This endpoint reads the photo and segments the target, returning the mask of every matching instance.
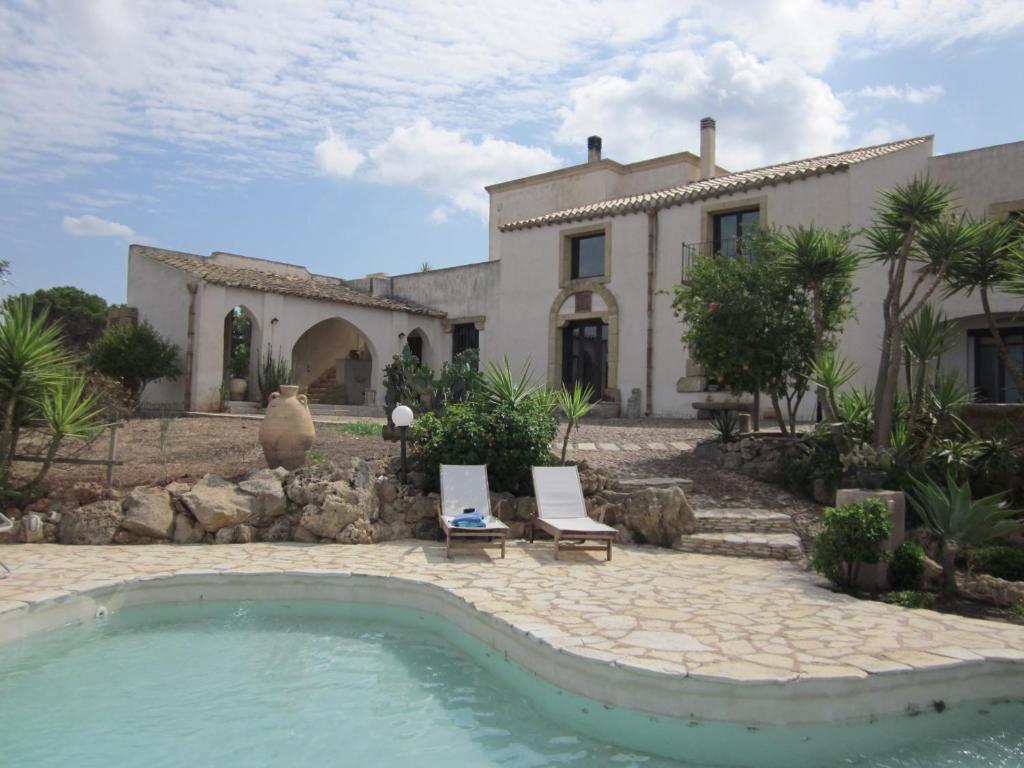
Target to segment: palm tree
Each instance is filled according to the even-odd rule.
[[[814,330],[813,359],[818,362],[826,350],[826,335],[831,329],[826,327],[826,316],[830,305],[841,304],[852,290],[852,281],[860,262],[859,255],[850,250],[850,234],[846,231],[834,233],[812,227],[790,227],[787,235],[778,235],[775,241],[782,254],[777,266],[784,276],[810,293]],[[824,387],[820,382],[817,386],[818,400],[827,419],[835,422],[835,414]]]
[[[893,424],[896,394],[903,351],[903,334],[906,323],[924,307],[942,282],[950,266],[958,262],[973,246],[979,227],[963,217],[952,215],[952,190],[925,178],[917,178],[882,194],[882,204],[874,223],[865,233],[866,245],[864,250],[866,257],[886,265],[888,270],[888,287],[883,303],[883,336],[875,390],[875,448],[882,449],[888,445]],[[908,267],[915,270],[908,276]]]
[[[1010,519],[1021,512],[1011,508],[1006,504],[1007,492],[1000,493],[973,500],[969,481],[959,485],[952,476],[947,476],[945,488],[931,479],[913,480],[913,491],[907,498],[919,514],[932,537],[939,543],[945,595],[956,594],[955,562],[958,549],[968,546],[979,546],[1012,533],[1021,527],[1022,522]]]
[[[1024,393],[1024,373],[1013,360],[998,327],[990,305],[989,294],[991,290],[1011,283],[1015,264],[1019,264],[1020,275],[1024,278],[1024,242],[1021,238],[1019,225],[1015,220],[1009,219],[1001,222],[985,222],[978,224],[979,231],[975,244],[949,271],[946,278],[948,286],[947,295],[962,291],[969,295],[978,290],[984,315],[992,338],[1005,368],[1013,380],[1018,391]]]

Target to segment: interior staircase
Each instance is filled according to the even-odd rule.
[[[697,553],[743,557],[769,558],[783,560],[798,560],[804,557],[799,537],[794,532],[790,516],[776,510],[749,508],[708,508],[695,510],[697,529],[695,533],[682,536],[675,546],[678,550]]]
[[[306,389],[306,395],[310,404],[319,404],[325,401],[337,387],[336,369],[333,365],[319,377],[309,384]]]

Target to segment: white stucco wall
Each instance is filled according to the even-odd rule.
[[[365,337],[374,361],[370,387],[376,390],[379,402],[383,402],[382,373],[384,364],[400,351],[408,334],[418,328],[427,339],[428,363],[436,366],[441,363],[437,356],[443,334],[440,318],[407,312],[323,301],[210,284],[187,273],[130,252],[128,304],[139,308],[140,318],[149,320],[159,332],[185,349],[187,336],[188,281],[197,282],[192,398],[193,410],[209,411],[218,410],[224,366],[224,316],[236,306],[245,306],[255,318],[254,338],[259,340],[260,354],[266,354],[268,342],[273,353],[291,361],[294,346],[303,333],[323,320],[340,318],[355,326]],[[174,403],[179,408],[184,399],[184,380],[173,383],[156,383],[147,388],[143,398],[148,405]]]
[[[147,321],[163,336],[179,347],[182,365],[187,341],[188,311],[189,295],[187,287],[189,282],[196,282],[193,276],[185,272],[140,256],[130,247],[127,274],[127,304],[138,309],[140,322]],[[163,380],[150,383],[143,392],[143,401],[157,409],[179,410],[184,404],[184,376],[175,381]]]

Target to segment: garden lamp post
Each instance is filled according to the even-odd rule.
[[[403,484],[407,482],[407,463],[406,444],[407,430],[413,420],[414,415],[412,410],[407,406],[399,404],[392,412],[391,416],[393,424],[399,429],[400,441],[400,480]]]

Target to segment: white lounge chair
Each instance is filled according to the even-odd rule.
[[[0,533],[8,533],[13,529],[14,525],[13,521],[1,512],[0,513]],[[5,579],[10,570],[3,561],[0,561],[0,567],[2,567],[4,572],[0,577]]]
[[[489,488],[486,467],[478,465],[440,465],[441,507],[439,511],[439,524],[446,538],[446,556],[451,560],[453,540],[467,540],[482,547],[501,547],[501,558],[505,557],[509,527],[491,513]],[[485,527],[479,528],[458,527],[453,524],[453,519],[468,510],[480,512],[484,518]]]
[[[549,533],[554,539],[556,561],[560,551],[606,551],[607,561],[612,559],[612,546],[618,530],[588,517],[578,472],[575,466],[559,467],[532,467],[532,473],[538,513],[531,527],[530,541],[533,542],[535,527]],[[587,540],[601,543],[589,545],[584,544]]]

